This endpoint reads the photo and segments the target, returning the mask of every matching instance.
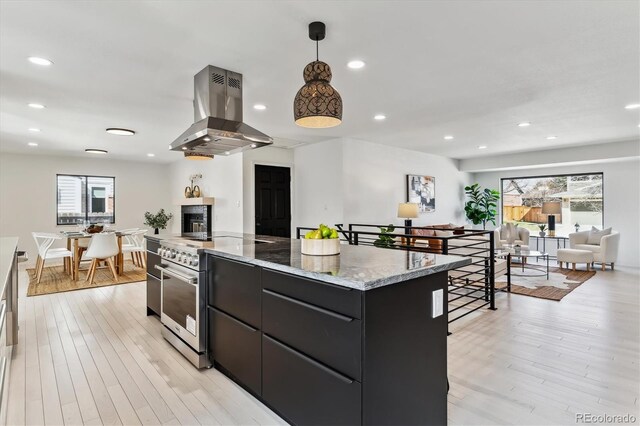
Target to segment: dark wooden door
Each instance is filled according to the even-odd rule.
[[[258,235],[265,235],[287,237],[291,237],[291,205],[290,182],[290,169],[286,167],[255,165],[255,233]]]

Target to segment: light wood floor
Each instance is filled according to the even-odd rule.
[[[161,338],[159,320],[146,316],[144,283],[130,284],[25,298],[27,276],[21,270],[19,345],[14,350],[10,380],[7,424],[75,424],[283,424],[281,419],[216,370],[196,370]],[[504,424],[575,424],[575,414],[581,412],[596,414],[632,414],[639,418],[639,273],[635,270],[599,273],[560,302],[547,301],[526,296],[499,294],[496,312],[486,311],[453,323],[449,339],[449,423],[464,425]]]

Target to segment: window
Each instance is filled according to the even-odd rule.
[[[67,175],[58,174],[57,179],[57,225],[74,225],[87,221],[91,223],[115,223],[115,177],[110,177]]]
[[[575,225],[579,223],[581,230],[587,230],[594,226],[602,229],[604,221],[603,214],[604,199],[603,174],[599,173],[584,174],[505,178],[501,179],[502,199],[502,223],[514,222],[532,231],[539,232],[538,225],[547,223],[547,215],[542,214],[542,202],[561,202],[562,213],[556,216],[556,232],[560,235],[567,235],[575,230]]]

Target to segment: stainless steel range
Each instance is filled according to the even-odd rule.
[[[162,241],[157,253],[162,257],[162,262],[155,266],[161,273],[161,321],[163,325],[162,332],[163,337],[177,349],[193,364],[198,368],[211,367],[206,350],[206,261],[201,249],[182,243],[174,241]]]

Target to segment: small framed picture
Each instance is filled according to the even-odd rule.
[[[413,203],[419,204],[419,211],[422,213],[431,212],[435,211],[435,177],[431,176],[407,175],[407,201]]]

